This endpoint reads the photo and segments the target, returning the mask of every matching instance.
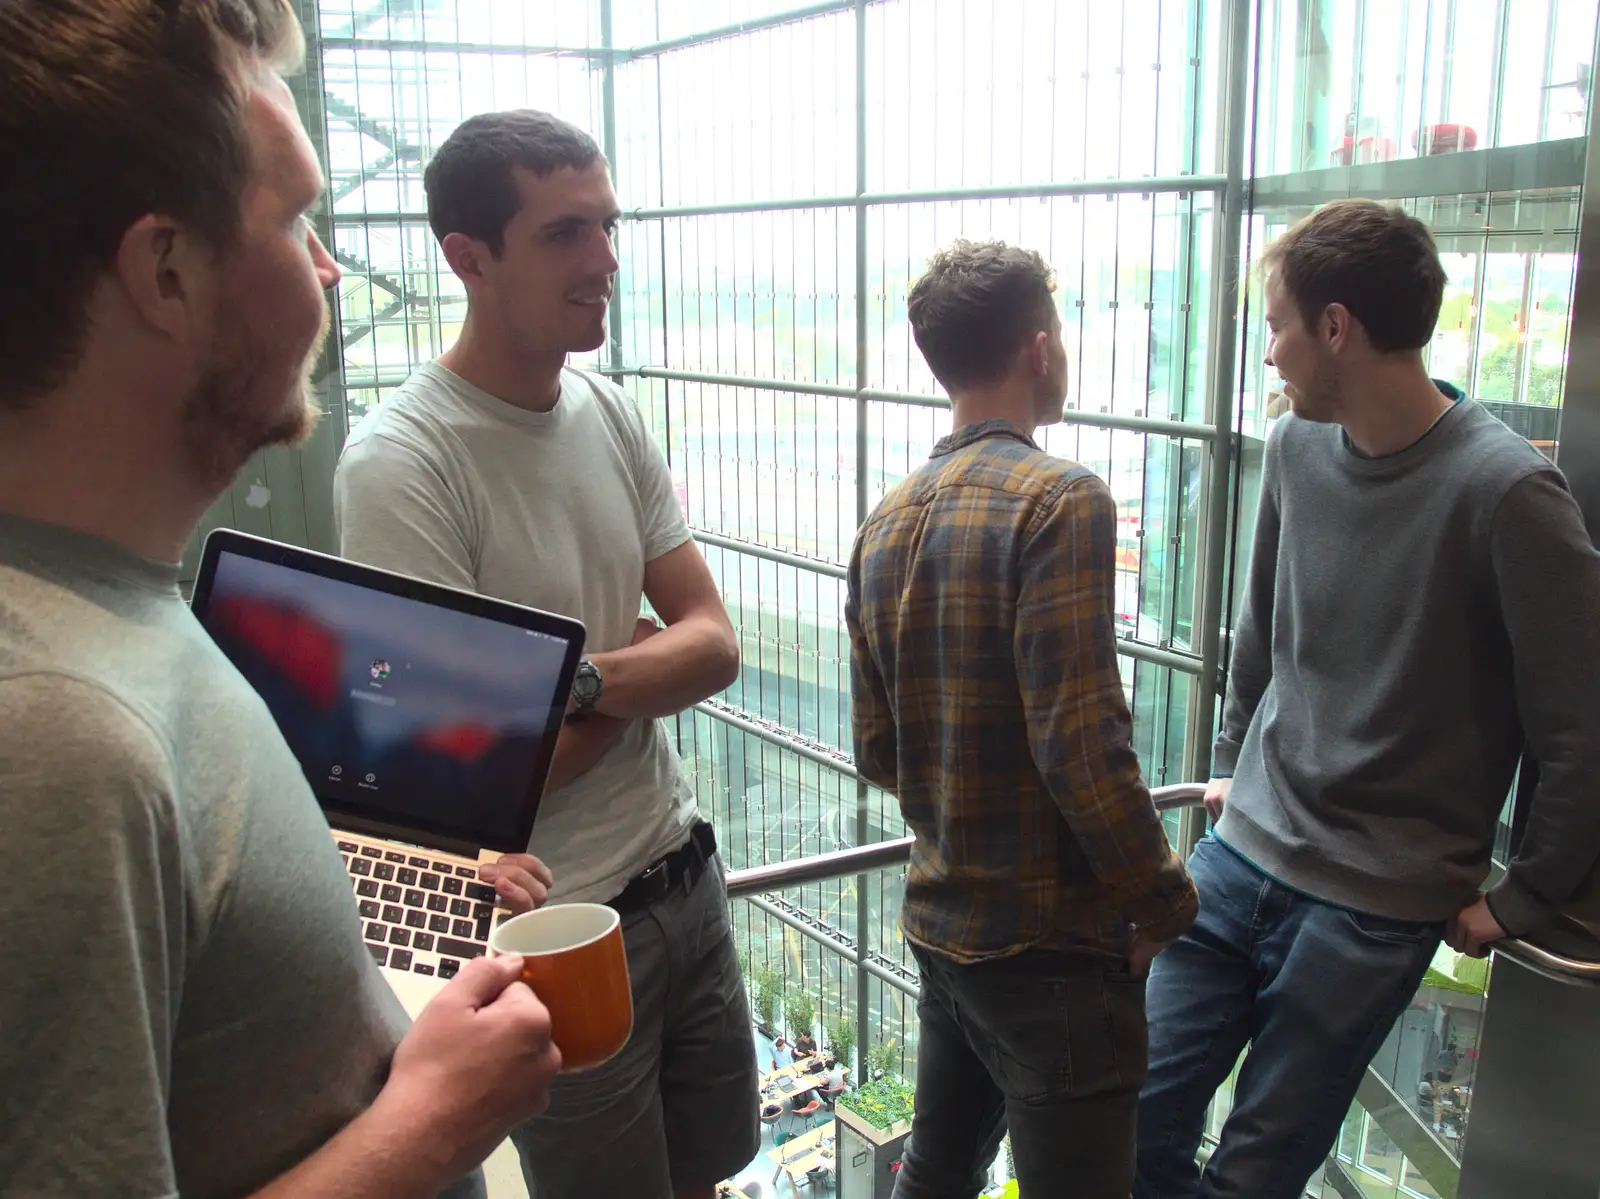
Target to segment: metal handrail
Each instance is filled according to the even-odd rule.
[[[880,843],[843,849],[785,862],[773,863],[731,871],[726,875],[729,898],[738,898],[863,873],[906,863],[915,838],[906,837]],[[1203,784],[1185,783],[1152,789],[1151,798],[1157,811],[1164,812],[1200,805],[1205,789]]]
[[[1509,937],[1491,944],[1492,951],[1541,976],[1570,985],[1600,986],[1600,962],[1569,957],[1523,938]]]
[[[908,861],[915,837],[905,837],[870,845],[851,847],[785,862],[765,864],[727,872],[726,878],[728,898],[742,898],[901,865]],[[1572,958],[1522,938],[1509,937],[1493,944],[1492,951],[1544,977],[1572,985],[1600,986],[1600,962]],[[1158,813],[1200,806],[1206,789],[1202,783],[1182,783],[1153,789],[1150,796]]]

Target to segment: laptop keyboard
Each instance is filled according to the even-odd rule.
[[[463,962],[486,953],[489,934],[496,914],[494,889],[479,880],[476,865],[420,850],[404,851],[387,842],[369,841],[342,831],[333,834],[350,876],[362,922],[364,939],[379,967],[448,979],[458,973]]]

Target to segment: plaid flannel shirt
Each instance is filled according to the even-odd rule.
[[[1168,843],[1130,743],[1131,721],[1121,682],[1114,629],[1115,506],[1106,484],[1081,465],[1048,456],[1018,427],[998,420],[963,427],[936,445],[929,463],[891,490],[858,534],[850,564],[846,616],[851,643],[855,762],[863,778],[896,795],[915,835],[901,922],[911,941],[958,961],[973,961],[1046,945],[1125,953],[1131,924],[1153,940],[1169,940],[1189,926],[1198,908],[1194,888]]]

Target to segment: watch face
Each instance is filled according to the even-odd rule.
[[[572,685],[573,694],[581,701],[593,699],[601,692],[601,680],[597,670],[588,662],[580,664]]]

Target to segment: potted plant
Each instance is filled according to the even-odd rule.
[[[915,1095],[914,1087],[892,1069],[900,1055],[892,1042],[872,1046],[865,1055],[873,1077],[837,1099],[835,1107],[837,1118],[874,1144],[880,1146],[903,1139],[910,1131]]]
[[[760,1031],[767,1037],[775,1037],[782,992],[781,979],[777,972],[767,965],[754,970],[752,979],[754,995],[754,1004]]]
[[[848,1014],[841,1012],[829,1022],[827,1031],[830,1051],[842,1066],[848,1068],[853,1065],[851,1056],[855,1043],[855,1024]]]
[[[816,1045],[813,1037],[814,1005],[810,995],[800,989],[788,993],[785,1002],[785,1013],[789,1029],[795,1040],[795,1053],[800,1056],[815,1052]]]

